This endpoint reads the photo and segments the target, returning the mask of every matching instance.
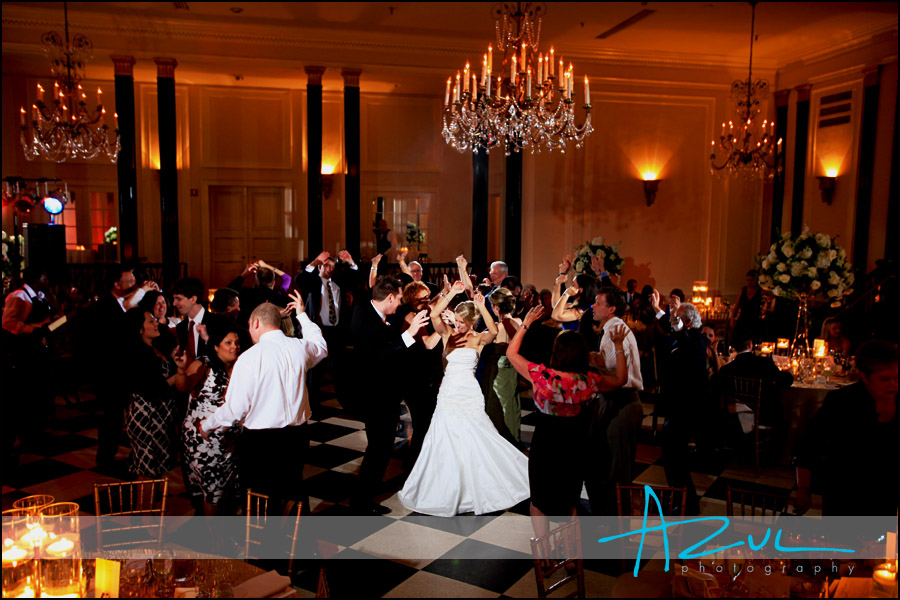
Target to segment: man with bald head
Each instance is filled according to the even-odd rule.
[[[240,356],[234,366],[223,404],[212,415],[194,424],[203,436],[213,430],[241,425],[243,429],[237,450],[238,467],[242,486],[283,500],[305,500],[302,488],[305,455],[309,445],[306,423],[311,413],[306,381],[308,371],[327,356],[327,347],[320,329],[306,314],[301,295],[295,291],[287,308],[294,310],[302,330],[302,340],[285,336],[280,327],[282,316],[279,308],[269,303],[259,305],[249,316],[249,332],[254,345]]]
[[[419,282],[423,283],[428,287],[430,295],[433,297],[439,290],[438,286],[428,281],[423,280],[424,274],[424,269],[421,263],[417,261],[412,261],[407,265],[406,261],[407,253],[402,251],[399,258],[399,264],[402,272],[403,272],[411,276],[414,282]]]

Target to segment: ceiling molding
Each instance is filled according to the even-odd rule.
[[[778,67],[780,68],[798,63],[810,65],[827,61],[833,58],[892,40],[897,40],[898,34],[897,25],[895,21],[892,25],[886,26],[882,25],[872,28],[859,37],[854,37],[840,44],[834,44],[802,53],[797,57],[780,61]]]

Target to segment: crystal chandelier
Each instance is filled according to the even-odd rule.
[[[774,137],[775,121],[763,120],[761,126],[757,118],[760,112],[760,100],[767,97],[769,89],[768,81],[761,79],[752,80],[752,60],[755,29],[755,10],[756,2],[751,2],[752,10],[749,72],[746,80],[737,80],[732,83],[731,96],[736,103],[737,125],[734,120],[722,124],[722,131],[718,141],[712,140],[711,167],[712,173],[721,173],[749,178],[771,179],[775,173],[781,171],[782,147],[782,139]]]
[[[92,42],[82,34],[77,34],[70,41],[67,6],[64,2],[65,28],[65,40],[55,31],[43,33],[42,42],[46,53],[51,60],[51,71],[55,78],[54,86],[49,102],[44,101],[45,89],[37,83],[37,100],[32,104],[30,119],[25,108],[20,108],[20,119],[21,141],[26,159],[30,161],[39,157],[52,162],[63,162],[70,158],[93,159],[102,153],[112,161],[116,162],[120,146],[117,114],[115,120],[114,140],[110,140],[106,123],[106,111],[102,102],[102,90],[98,87],[96,109],[89,110],[87,94],[82,85],[85,63],[91,59]]]
[[[541,20],[547,8],[544,3],[499,4],[492,12],[496,23],[497,49],[504,54],[497,74],[494,70],[492,45],[483,57],[480,76],[468,61],[463,71],[447,80],[444,102],[442,135],[447,143],[462,153],[470,149],[475,153],[501,147],[507,156],[524,149],[540,153],[543,148],[564,152],[568,142],[574,142],[576,148],[581,148],[585,138],[592,133],[589,80],[584,78],[584,98],[585,122],[579,126],[575,123],[574,69],[571,63],[564,67],[564,58],[556,56],[553,48],[545,55],[539,51]]]

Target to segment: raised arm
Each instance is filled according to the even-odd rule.
[[[631,333],[627,326],[623,324],[612,328],[609,334],[611,340],[614,344],[616,359],[616,372],[615,376],[607,375],[601,378],[600,390],[604,392],[614,390],[620,388],[627,382],[628,376],[627,364],[624,346],[624,339]]]
[[[464,284],[467,297],[471,298],[474,292],[474,289],[471,280],[467,271],[467,261],[463,255],[461,255],[456,258],[460,279]]]
[[[404,251],[400,252],[398,261],[401,272],[406,274],[412,276],[412,274],[406,261],[407,255],[408,257],[408,252]]]
[[[573,283],[561,296],[554,305],[553,310],[551,314],[551,318],[557,321],[564,322],[576,321],[580,319],[584,311],[578,308],[567,308],[567,304],[570,298],[576,296],[584,290],[578,288],[577,284]]]
[[[456,281],[450,288],[449,292],[442,291],[439,300],[433,307],[430,314],[433,326],[436,332],[443,336],[448,335],[450,332],[443,322],[441,316],[444,310],[446,310],[454,296],[464,291],[465,287],[461,281]]]
[[[539,305],[530,310],[526,315],[521,326],[513,337],[509,344],[506,354],[512,365],[520,375],[530,380],[530,374],[528,370],[528,361],[518,353],[519,352],[525,333],[532,324],[543,318],[544,312],[544,308]]]
[[[288,310],[293,309],[300,324],[303,339],[306,343],[306,368],[310,369],[326,358],[328,354],[327,345],[320,328],[309,317],[305,311],[305,306],[300,293],[295,291],[290,294],[291,301],[286,307]]]
[[[207,369],[201,361],[195,360],[188,365],[187,358],[183,352],[175,356],[174,361],[177,367],[177,371],[174,381],[174,387],[181,392],[191,392],[206,375]]]
[[[495,322],[485,304],[485,298],[480,292],[476,292],[473,299],[477,307],[487,328],[487,331],[480,333],[480,341],[481,345],[491,343],[496,337],[498,333],[498,328]]]
[[[377,276],[378,266],[383,256],[382,254],[377,254],[372,260],[371,266],[368,279],[368,287],[372,289],[377,281]]]

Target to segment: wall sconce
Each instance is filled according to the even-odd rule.
[[[330,196],[333,187],[334,179],[334,165],[328,164],[322,164],[321,170],[322,180],[322,185],[323,197],[327,200]]]
[[[648,172],[650,171],[642,173],[644,194],[648,207],[654,203],[658,189],[659,181],[655,172]]]
[[[822,195],[822,201],[831,206],[833,200],[836,184],[836,180],[838,173],[837,169],[828,169],[826,172],[826,176],[817,176],[819,183],[819,188]]]

